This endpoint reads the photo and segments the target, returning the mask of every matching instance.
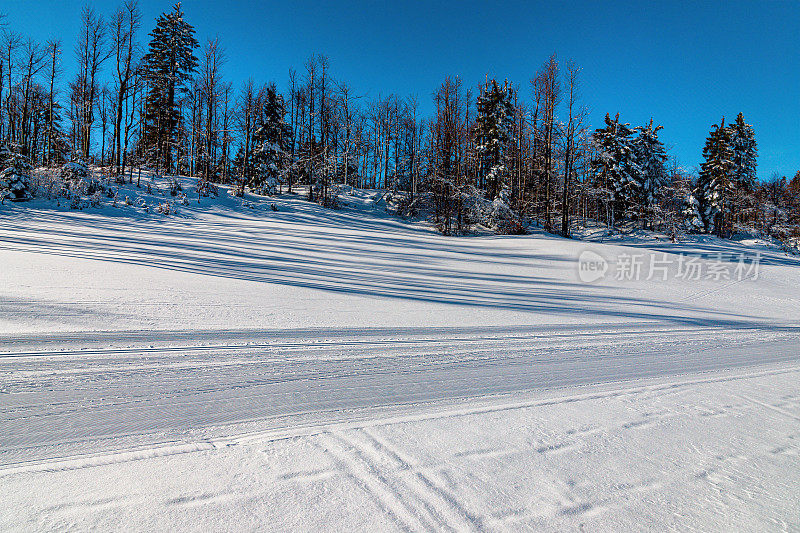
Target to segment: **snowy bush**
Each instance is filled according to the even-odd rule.
[[[488,215],[481,223],[495,229],[500,233],[505,234],[525,234],[524,226],[519,217],[511,208],[507,203],[504,197],[499,197],[494,199],[491,203]]]
[[[341,205],[338,198],[338,195],[330,193],[326,195],[318,195],[317,201],[319,205],[331,209],[337,210],[341,208]]]
[[[701,211],[700,203],[694,194],[689,194],[686,200],[686,204],[684,210],[684,216],[687,227],[687,231],[691,233],[703,233],[706,229]]]
[[[81,161],[77,161],[67,162],[61,168],[61,178],[70,189],[74,189],[79,187],[83,181],[87,179],[89,175],[88,167]]]
[[[200,180],[197,187],[198,195],[202,197],[218,196],[218,188],[214,184],[209,181],[205,180]]]
[[[157,204],[155,209],[157,213],[165,215],[171,215],[174,211],[174,207],[170,203],[165,202]]]
[[[170,180],[170,196],[176,196],[183,191],[183,189],[179,181],[173,176]]]
[[[26,157],[4,145],[0,149],[0,187],[0,201],[7,199],[14,201],[21,201],[30,199],[32,195],[30,187],[30,176],[31,168]]]
[[[102,201],[102,192],[98,190],[92,194],[89,200],[89,204],[93,207],[98,207],[101,205]]]
[[[106,187],[98,180],[93,178],[89,169],[85,163],[79,160],[64,163],[60,170],[61,186],[60,195],[65,197],[69,202],[70,207],[74,209],[81,209],[89,206],[98,207],[101,203],[102,193],[106,191]]]
[[[9,166],[0,173],[0,196],[3,200],[8,199],[12,201],[21,201],[31,199],[30,190],[28,185],[29,175],[24,167],[20,166]]]
[[[416,217],[419,212],[419,194],[415,197],[408,195],[401,199],[398,203],[397,212],[400,216],[409,217]]]
[[[510,191],[505,187],[493,201],[486,200],[476,189],[462,191],[462,201],[467,207],[467,213],[466,220],[472,224],[477,224],[494,230],[499,234],[523,234],[527,232],[521,219],[508,204]]]
[[[519,219],[515,218],[515,219],[504,220],[497,224],[495,228],[496,233],[503,235],[525,235],[528,233],[527,228]]]

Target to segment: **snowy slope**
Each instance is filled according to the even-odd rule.
[[[799,317],[800,261],[766,244],[694,238],[675,243],[653,237],[600,242],[573,241],[546,235],[442,237],[424,224],[405,222],[383,212],[382,198],[373,191],[350,191],[342,211],[324,210],[297,197],[193,200],[169,217],[128,206],[69,211],[47,202],[1,207],[0,218],[0,500],[0,530],[96,529],[261,530],[469,530],[748,529],[787,530],[800,527],[800,381]],[[679,256],[733,269],[738,253],[761,262],[747,279],[679,278]],[[666,271],[617,280],[616,271],[628,256],[665,261]],[[591,283],[581,281],[577,264],[587,251],[608,260],[608,275]]]

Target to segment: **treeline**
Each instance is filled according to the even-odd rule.
[[[15,32],[7,20],[0,45],[0,134],[7,160],[24,158],[35,166],[53,166],[79,159],[106,168],[121,180],[132,179],[132,168],[145,168],[157,174],[190,174],[205,184],[231,183],[238,194],[292,191],[301,185],[309,200],[333,206],[338,185],[396,190],[402,212],[429,215],[444,233],[460,233],[479,223],[507,232],[523,232],[530,222],[566,236],[579,224],[596,221],[614,228],[651,228],[674,233],[687,230],[725,235],[747,228],[790,237],[797,236],[799,175],[790,181],[777,177],[764,184],[756,180],[756,135],[740,113],[730,126],[714,125],[703,152],[705,162],[696,177],[669,160],[654,121],[634,127],[608,115],[601,129],[591,129],[580,92],[580,69],[570,62],[560,64],[555,55],[547,59],[524,87],[492,79],[468,88],[459,77],[447,77],[433,93],[434,115],[422,116],[418,98],[393,95],[369,98],[332,76],[329,59],[323,55],[312,56],[300,71],[289,70],[285,95],[272,83],[247,82],[236,88],[224,77],[225,53],[219,38],[200,42],[178,3],[146,29],[136,0],[127,0],[106,19],[87,6],[81,13],[81,28],[72,57],[77,70],[70,80],[62,80],[63,46],[57,39],[40,44]]]

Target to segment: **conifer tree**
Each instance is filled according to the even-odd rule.
[[[728,230],[731,193],[734,189],[734,176],[733,151],[730,144],[730,131],[725,126],[723,117],[720,125],[713,125],[704,147],[703,154],[704,161],[701,166],[699,178],[696,186],[689,201],[692,215],[694,219],[690,223],[707,233],[715,233],[721,236]]]
[[[0,202],[7,200],[16,201],[28,200],[31,196],[31,192],[29,184],[31,167],[28,158],[20,152],[19,147],[6,145],[0,145]]]
[[[285,122],[286,108],[284,100],[277,90],[273,82],[267,88],[263,114],[263,122],[256,131],[253,138],[254,148],[253,161],[255,169],[250,184],[251,189],[262,193],[271,194],[276,190],[288,165],[286,160],[291,136],[291,127]]]
[[[653,126],[652,118],[647,125],[636,128],[637,135],[633,140],[633,148],[638,171],[634,176],[636,184],[633,188],[637,196],[636,200],[640,208],[640,213],[643,221],[652,220],[659,192],[666,180],[666,173],[665,164],[667,156],[664,144],[658,139],[658,132],[663,126]]]
[[[62,110],[62,106],[54,100],[49,109],[44,109],[45,129],[46,139],[44,160],[50,163],[60,164],[69,158],[69,143],[67,135],[63,127],[63,120],[61,114]]]
[[[754,131],[752,126],[745,123],[742,113],[739,113],[734,123],[729,126],[730,145],[732,150],[733,176],[736,188],[747,191],[754,191],[756,183],[757,148]]]
[[[508,167],[506,163],[507,147],[511,137],[511,128],[514,122],[513,90],[509,87],[507,81],[502,87],[493,79],[488,81],[477,101],[477,115],[476,119],[477,137],[477,152],[481,175],[488,199],[495,199],[508,182]]]
[[[157,165],[163,163],[168,170],[172,165],[172,148],[176,143],[175,136],[179,121],[179,96],[186,91],[186,84],[197,67],[198,61],[193,52],[199,44],[194,36],[195,29],[184,20],[180,2],[170,13],[164,13],[158,17],[155,29],[150,33],[151,39],[147,52],[143,58],[143,63],[148,87],[145,104],[145,122],[142,152],[154,154]]]
[[[635,148],[632,136],[633,131],[628,124],[619,123],[619,113],[613,121],[607,113],[605,119],[605,127],[596,129],[592,137],[592,143],[597,155],[592,162],[592,167],[600,188],[610,191],[612,197],[613,211],[610,222],[614,224],[616,218],[629,212],[632,207],[638,205],[637,199],[641,197],[640,184],[640,170],[637,163]]]

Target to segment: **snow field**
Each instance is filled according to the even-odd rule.
[[[549,235],[442,237],[425,225],[388,216],[369,191],[350,191],[342,211],[327,211],[294,197],[233,199],[225,196],[206,205],[181,207],[177,215],[133,214],[128,208],[69,211],[37,203],[0,212],[0,530],[360,531],[799,530],[800,428],[799,261],[762,242],[690,238],[677,243],[645,235],[601,242],[564,240]],[[667,280],[615,280],[614,263],[622,254],[700,254],[707,263],[717,254],[763,254],[758,280],[680,280],[672,264]],[[590,284],[579,281],[577,259],[587,249],[611,261],[609,276]]]

